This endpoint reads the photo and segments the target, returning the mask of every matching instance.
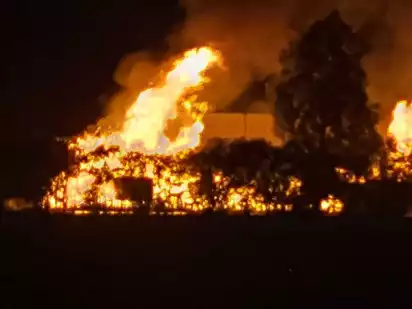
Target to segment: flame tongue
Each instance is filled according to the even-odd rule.
[[[42,203],[52,209],[78,209],[87,204],[94,203],[105,207],[120,209],[133,207],[132,201],[118,199],[113,179],[124,176],[152,178],[154,184],[153,193],[153,199],[164,204],[175,209],[177,204],[187,204],[189,208],[196,202],[196,209],[202,209],[203,199],[192,196],[197,193],[189,191],[189,184],[199,181],[199,175],[188,172],[181,172],[181,168],[176,160],[166,166],[156,155],[172,155],[195,148],[200,142],[200,136],[203,130],[202,118],[207,110],[207,104],[197,102],[195,95],[189,99],[183,100],[183,96],[190,90],[198,88],[206,81],[203,74],[208,67],[219,60],[217,53],[208,46],[187,51],[182,58],[175,62],[172,69],[167,75],[163,85],[154,88],[150,88],[140,93],[125,115],[125,120],[120,131],[106,133],[86,134],[73,140],[69,145],[69,149],[75,157],[75,163],[70,174],[63,172],[54,179],[49,190]],[[183,116],[177,111],[188,114],[189,124],[182,127],[173,142],[164,135],[168,120]],[[94,151],[103,146],[108,152],[100,152]]]
[[[175,62],[174,67],[167,75],[164,86],[147,89],[141,93],[126,113],[125,121],[122,130],[105,136],[97,137],[88,135],[76,140],[72,148],[78,148],[83,152],[90,152],[103,145],[107,149],[116,145],[124,152],[139,152],[149,154],[173,154],[179,151],[196,147],[200,140],[199,135],[203,130],[203,126],[198,116],[193,112],[193,126],[182,128],[175,142],[170,142],[164,133],[168,120],[175,118],[177,111],[177,105],[188,89],[200,87],[205,80],[202,74],[209,66],[218,60],[217,54],[210,48],[204,47],[186,52],[183,58]],[[197,103],[192,101],[185,101],[186,111],[190,113]]]
[[[397,103],[397,104],[393,112],[393,119],[388,129],[388,133],[395,139],[396,143],[397,150],[402,154],[407,156],[411,154],[412,148],[412,105],[405,101],[401,101]]]

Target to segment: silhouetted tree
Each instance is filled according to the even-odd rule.
[[[341,18],[338,12],[334,11],[323,20],[315,22],[303,35],[300,41],[291,43],[290,48],[284,51],[281,57],[283,65],[282,77],[283,81],[277,87],[276,111],[278,124],[302,147],[305,152],[318,151],[329,154],[355,157],[360,156],[368,156],[378,150],[382,143],[379,135],[375,130],[378,120],[377,112],[367,104],[367,96],[365,91],[366,81],[365,73],[361,65],[361,59],[368,52],[368,48]]]

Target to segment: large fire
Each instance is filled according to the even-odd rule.
[[[183,96],[190,90],[201,87],[206,80],[203,73],[206,69],[218,61],[219,56],[214,50],[205,47],[191,50],[184,54],[183,58],[176,61],[172,70],[168,73],[162,86],[155,88],[150,88],[140,93],[133,104],[126,113],[122,130],[118,132],[111,132],[98,135],[85,135],[77,138],[69,147],[79,153],[89,153],[102,146],[106,149],[117,146],[121,154],[132,152],[138,152],[146,154],[175,154],[181,151],[194,148],[199,144],[200,134],[203,130],[202,118],[207,109],[207,104],[195,102],[195,96],[185,100]],[[192,121],[190,125],[182,128],[175,141],[171,142],[164,134],[168,121],[177,117],[179,107],[183,107],[185,111]]]
[[[200,171],[184,162],[188,155],[194,152],[200,144],[203,127],[202,119],[208,108],[207,103],[197,101],[196,93],[207,80],[204,72],[221,61],[221,55],[210,47],[203,47],[190,50],[174,63],[172,68],[165,77],[163,84],[147,89],[140,93],[125,114],[123,123],[120,130],[102,132],[99,127],[94,133],[87,132],[69,141],[68,148],[73,157],[73,163],[69,171],[64,171],[54,178],[51,185],[42,202],[43,206],[53,212],[68,212],[79,215],[90,213],[90,205],[100,213],[116,214],[123,213],[131,213],[141,205],[123,194],[117,185],[118,180],[126,177],[134,179],[149,179],[151,183],[151,200],[149,205],[150,213],[172,213],[177,215],[189,213],[201,213],[208,209],[227,211],[231,213],[242,213],[246,210],[256,214],[263,214],[276,211],[292,211],[293,205],[289,199],[298,196],[303,183],[296,177],[288,177],[281,184],[273,185],[268,191],[284,197],[268,197],[258,193],[256,181],[252,181],[247,185],[239,186],[233,185],[231,178],[218,170],[213,171],[213,185],[215,189],[213,196],[208,196],[200,190],[202,177]],[[382,170],[382,158],[378,158],[371,166],[368,175],[358,176],[342,168],[335,170],[345,182],[364,184],[370,180],[382,179],[383,175],[402,181],[412,175],[410,161],[412,145],[412,131],[409,125],[412,121],[412,106],[405,101],[400,101],[394,110],[392,122],[388,130],[388,139],[393,143],[386,148],[385,171]],[[318,209],[328,215],[340,214],[344,208],[344,202],[330,194],[319,202]],[[174,140],[169,139],[165,133],[169,121],[177,118],[184,124]]]
[[[126,113],[124,122],[121,130],[116,132],[103,132],[86,133],[70,141],[68,147],[74,158],[75,163],[70,173],[63,172],[54,179],[51,187],[44,200],[43,204],[53,210],[81,209],[85,204],[102,205],[108,208],[121,209],[127,209],[133,206],[133,202],[126,199],[119,199],[114,180],[121,176],[145,177],[153,179],[155,187],[153,192],[156,198],[167,202],[169,195],[180,196],[183,202],[192,200],[188,185],[197,181],[197,176],[187,173],[181,176],[175,175],[178,167],[175,162],[187,152],[199,145],[200,135],[203,130],[202,118],[208,107],[204,102],[197,102],[195,95],[185,99],[186,94],[201,87],[203,83],[207,81],[203,74],[209,67],[219,61],[219,54],[211,48],[204,47],[187,51],[182,58],[175,62],[173,68],[167,75],[162,86],[147,89],[139,94],[135,101]],[[176,118],[182,109],[192,122],[188,125],[183,127],[174,141],[170,141],[164,133],[168,120]],[[173,157],[172,166],[162,166],[160,155]]]
[[[293,207],[272,201],[267,202],[264,197],[256,192],[256,184],[252,183],[248,186],[234,188],[230,187],[230,179],[217,170],[214,174],[213,182],[219,193],[211,200],[200,192],[201,173],[181,161],[199,145],[203,126],[202,119],[207,110],[207,103],[197,101],[195,93],[208,80],[204,74],[207,69],[221,61],[219,53],[208,46],[187,51],[182,58],[177,60],[166,76],[162,85],[145,90],[138,95],[135,101],[126,113],[121,130],[113,132],[102,132],[98,129],[92,134],[87,132],[80,136],[73,138],[68,144],[69,151],[73,155],[74,163],[68,172],[62,172],[53,180],[49,190],[43,200],[43,206],[53,212],[58,211],[69,212],[80,215],[89,213],[88,206],[98,206],[99,212],[112,213],[128,213],[137,206],[135,202],[121,195],[115,181],[123,177],[151,179],[153,185],[151,207],[151,213],[162,213],[166,210],[178,214],[191,212],[199,213],[213,207],[231,212],[240,212],[247,208],[256,213],[265,213],[276,210],[290,211]],[[178,117],[187,120],[174,140],[170,140],[165,133],[168,121]],[[297,194],[302,183],[298,179],[291,178],[287,190],[289,195]],[[158,205],[162,205],[161,210],[156,211]]]

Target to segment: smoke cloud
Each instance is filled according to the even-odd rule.
[[[210,45],[221,51],[224,61],[224,68],[207,72],[213,82],[205,85],[199,99],[208,101],[211,109],[222,109],[238,97],[252,81],[272,75],[276,76],[280,71],[279,56],[282,50],[288,47],[289,42],[298,38],[303,31],[316,20],[323,18],[334,9],[339,9],[345,21],[367,38],[372,44],[372,51],[364,60],[363,64],[368,76],[368,93],[371,102],[381,103],[381,114],[382,130],[387,126],[391,118],[391,110],[399,99],[412,97],[412,91],[409,82],[412,76],[412,42],[409,38],[409,33],[412,28],[412,2],[408,0],[259,0],[249,1],[219,0],[181,0],[181,4],[186,12],[186,19],[183,25],[169,37],[170,56],[178,52],[195,46]],[[121,85],[123,90],[111,98],[107,113],[109,117],[104,118],[98,125],[113,127],[113,123],[121,123],[125,111],[131,104],[137,93],[147,87],[150,81],[155,82],[159,76],[158,72],[167,67],[171,63],[164,63],[165,56],[156,58],[152,53],[138,53],[125,56],[115,73],[115,81]],[[270,111],[260,101],[256,109]],[[272,105],[273,101],[266,104]]]
[[[409,38],[409,32],[412,27],[412,2],[407,0],[317,0],[313,1],[299,0],[257,0],[253,1],[209,0],[180,0],[188,15],[181,32],[172,36],[171,45],[188,46],[210,44],[222,52],[227,70],[213,77],[214,82],[204,91],[204,96],[217,108],[223,107],[242,92],[251,80],[265,76],[271,73],[278,73],[280,69],[278,58],[282,49],[287,47],[289,42],[299,36],[301,31],[305,29],[313,22],[324,17],[333,9],[339,9],[345,21],[372,41],[373,51],[364,59],[364,67],[368,75],[368,91],[371,101],[381,103],[381,117],[383,122],[390,120],[390,112],[396,101],[403,97],[412,96],[409,83],[412,72],[412,42]]]

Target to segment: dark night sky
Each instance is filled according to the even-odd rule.
[[[57,1],[7,0],[1,4],[2,22],[5,22],[6,38],[10,43],[6,49],[6,91],[1,103],[2,139],[2,147],[0,168],[2,172],[0,195],[11,196],[38,196],[42,187],[48,183],[49,179],[67,165],[67,154],[64,144],[58,144],[55,140],[55,136],[69,136],[80,132],[89,124],[93,123],[102,113],[104,105],[97,100],[100,95],[115,90],[117,86],[113,81],[113,73],[119,61],[125,54],[147,49],[158,51],[167,50],[165,38],[178,27],[185,15],[177,1],[115,1],[111,0],[97,1],[71,0]]]
[[[114,1],[110,0],[100,1],[26,1],[18,0],[3,10],[7,18],[9,33],[12,40],[11,56],[6,61],[10,68],[7,98],[2,115],[9,129],[6,137],[12,144],[17,138],[25,136],[27,140],[47,139],[54,135],[70,135],[82,129],[100,115],[102,107],[96,99],[103,93],[109,91],[115,87],[112,76],[118,62],[125,54],[144,49],[155,49],[164,48],[164,39],[182,21],[184,13],[176,1]]]

